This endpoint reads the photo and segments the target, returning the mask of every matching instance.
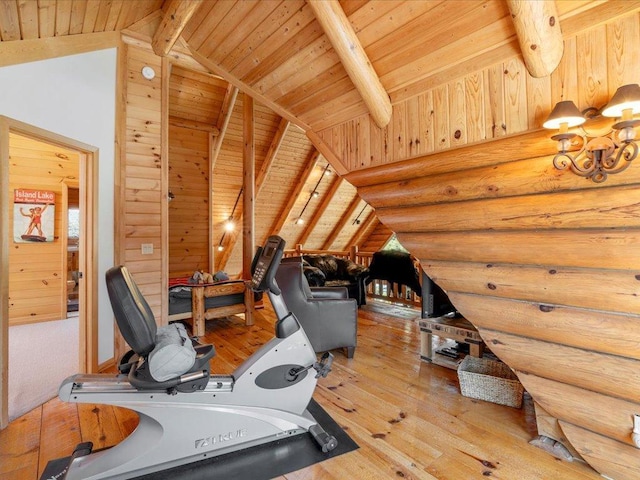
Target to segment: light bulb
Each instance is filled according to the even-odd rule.
[[[566,152],[570,149],[571,145],[571,140],[566,138],[558,140],[557,148],[558,152],[562,152],[562,153]]]
[[[627,143],[632,141],[635,137],[636,133],[633,127],[625,127],[618,132],[618,139],[622,142]]]

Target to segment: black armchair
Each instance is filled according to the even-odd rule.
[[[288,308],[297,318],[302,326],[314,349],[317,353],[345,347],[347,358],[353,358],[357,340],[357,301],[348,297],[347,289],[343,287],[310,287],[303,273],[301,257],[283,259],[276,273],[276,281],[282,292],[283,298]]]

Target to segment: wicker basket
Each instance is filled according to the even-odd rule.
[[[458,367],[458,376],[462,395],[468,397],[517,408],[521,408],[524,390],[522,385],[507,365],[501,362],[483,358],[474,357],[467,355]]]

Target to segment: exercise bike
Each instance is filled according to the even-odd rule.
[[[136,411],[139,415],[139,425],[127,438],[114,447],[92,453],[92,444],[80,444],[72,455],[64,480],[128,479],[225,454],[286,437],[310,433],[325,453],[337,447],[337,440],[325,432],[306,408],[310,401],[318,378],[328,375],[333,356],[325,354],[319,362],[304,331],[293,314],[288,311],[274,277],[282,256],[285,243],[280,237],[272,236],[254,258],[255,269],[251,283],[253,291],[267,291],[277,317],[275,336],[238,367],[232,375],[211,375],[208,361],[216,354],[212,345],[195,345],[196,357],[193,365],[188,371],[164,381],[156,381],[149,373],[149,357],[156,347],[156,325],[152,312],[125,267],[114,267],[107,272],[107,287],[118,326],[123,336],[131,348],[120,363],[121,374],[75,375],[64,380],[59,390],[59,398],[65,402],[110,404]]]

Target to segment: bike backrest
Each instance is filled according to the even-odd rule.
[[[138,288],[127,268],[123,266],[114,266],[106,272],[106,284],[113,312],[120,332],[133,351],[141,356],[147,356],[155,346],[157,327],[154,316],[151,309]]]

